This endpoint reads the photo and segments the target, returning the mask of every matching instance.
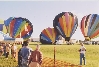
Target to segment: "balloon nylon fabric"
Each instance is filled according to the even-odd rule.
[[[54,28],[51,28],[49,27],[45,29],[41,32],[40,36],[40,40],[42,44],[43,43],[45,42],[49,44],[50,43],[54,43],[58,37],[58,36]]]
[[[95,38],[99,36],[99,15],[97,14],[90,14],[85,16],[84,16],[81,21],[81,26],[80,27],[81,31],[85,38],[86,40],[89,36],[90,40],[91,39]],[[87,37],[87,38],[86,38],[86,37]]]
[[[13,38],[22,38],[26,40],[26,39],[30,38],[32,33],[33,33],[33,26],[31,22],[27,19],[26,18],[18,17],[16,18],[15,16],[11,21],[9,20],[6,22],[5,22],[8,27],[9,33],[9,35]],[[8,24],[10,25],[7,25]]]
[[[76,15],[74,15],[70,12],[63,12],[57,15],[56,16],[53,21],[53,25],[56,30],[57,30],[59,34],[65,38],[65,40],[69,41],[72,36],[75,32],[78,26],[78,17],[77,19]]]

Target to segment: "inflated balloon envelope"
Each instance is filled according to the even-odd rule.
[[[85,38],[85,40],[90,40],[95,38],[99,36],[99,15],[97,14],[91,14],[84,16],[81,21],[80,28],[82,33]],[[87,37],[86,38],[86,36],[87,36]]]
[[[58,35],[54,28],[51,28],[49,27],[45,29],[41,32],[40,37],[40,42],[43,44],[54,44],[57,39],[58,41]]]
[[[55,16],[55,17],[53,21],[53,25],[55,29],[58,33],[59,34],[63,37],[64,37],[66,41],[69,41],[72,36],[75,32],[78,26],[78,20],[77,16],[70,12],[63,12]]]
[[[33,25],[32,24],[28,19],[20,17],[14,17],[11,21],[11,18],[8,19],[8,22],[6,19],[5,25],[8,26],[8,31],[9,35],[13,38],[24,38],[22,39],[26,40],[30,38],[33,31]]]

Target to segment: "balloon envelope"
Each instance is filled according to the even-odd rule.
[[[99,15],[97,14],[91,14],[84,16],[81,21],[80,28],[82,33],[85,38],[85,40],[90,40],[95,38],[99,36]]]
[[[15,18],[10,22],[9,27],[9,35],[13,38],[24,38],[22,39],[26,40],[30,38],[33,31],[33,25],[32,24],[28,19],[19,17],[17,18]]]
[[[77,28],[78,24],[78,19],[75,14],[74,16],[73,13],[69,12],[63,12],[57,15],[56,16],[53,21],[53,25],[55,29],[56,31],[57,29],[57,31],[61,36],[65,38],[66,41],[69,41],[72,36],[75,32]]]
[[[54,28],[51,28],[49,27],[45,29],[41,32],[40,37],[40,42],[43,44],[54,44],[57,39],[58,41],[58,35]]]

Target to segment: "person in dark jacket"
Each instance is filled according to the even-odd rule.
[[[18,66],[21,67],[22,67],[22,63],[21,65],[22,61],[22,57],[21,53],[20,53],[22,48],[21,48],[20,48],[18,52]],[[22,46],[23,48],[24,44],[22,44]]]
[[[28,63],[30,55],[31,55],[32,50],[33,49],[28,46],[29,44],[29,42],[28,41],[24,41],[23,45],[24,43],[24,45],[21,49],[20,53],[22,57],[22,67],[28,67],[28,64],[30,63]]]

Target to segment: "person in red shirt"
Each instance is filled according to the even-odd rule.
[[[32,52],[29,59],[29,63],[30,63],[29,67],[40,67],[41,65],[43,56],[41,51],[40,50],[40,45],[37,45],[36,48],[36,50],[32,51]]]

